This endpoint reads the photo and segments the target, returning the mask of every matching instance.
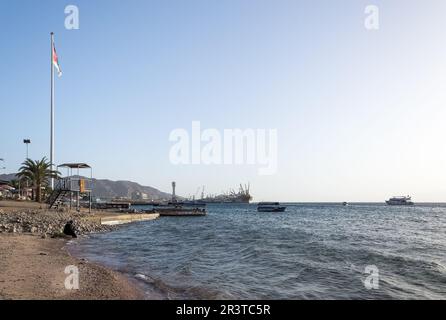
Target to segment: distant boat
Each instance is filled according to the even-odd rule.
[[[142,212],[149,213],[157,213],[161,216],[174,216],[178,217],[183,216],[206,216],[207,214],[206,210],[203,208],[185,208],[181,206],[159,206],[155,209],[149,210],[145,210]]]
[[[342,205],[344,206],[348,206],[348,203],[347,202],[343,202]]]
[[[175,206],[181,206],[198,208],[201,207],[206,207],[206,203],[200,200],[184,200],[186,201],[174,202],[169,202],[168,205]]]
[[[387,206],[388,205],[399,206],[413,205],[415,204],[411,201],[411,197],[409,196],[400,196],[398,197],[393,197],[386,201]]]
[[[281,206],[279,202],[262,202],[258,203],[257,211],[260,212],[283,212],[287,209],[286,208],[285,206]]]

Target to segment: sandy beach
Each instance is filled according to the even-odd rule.
[[[121,274],[108,269],[71,256],[65,248],[68,239],[46,237],[39,234],[4,232],[0,233],[0,299],[78,299],[82,300],[89,299],[95,300],[100,299],[144,299],[143,291],[130,279]],[[66,266],[76,266],[79,271],[79,289],[75,290],[66,289],[65,281],[69,274],[65,274]],[[39,205],[31,203],[2,202],[0,204],[0,209],[9,214],[22,210],[24,206],[28,209],[34,209]]]
[[[43,239],[39,236],[29,235],[17,235],[1,234],[0,239],[0,294],[0,299],[143,299],[143,293],[128,279],[120,274],[100,266],[77,259],[71,256],[64,248],[67,240],[59,239]],[[66,266],[74,265],[79,268],[79,290],[66,290],[64,283],[68,275],[64,273]]]

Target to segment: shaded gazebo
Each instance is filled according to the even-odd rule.
[[[88,207],[91,213],[92,173],[92,167],[85,163],[65,163],[56,167],[59,169],[66,169],[66,176],[58,179],[55,184],[54,189],[48,200],[49,208],[54,208],[58,207],[65,202],[69,202],[69,208],[71,209],[73,205],[73,200],[75,200],[75,205],[77,210],[80,210],[80,201],[81,195],[86,195],[88,198]],[[81,170],[88,170],[90,178],[81,175]]]

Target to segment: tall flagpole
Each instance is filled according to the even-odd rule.
[[[51,130],[50,137],[50,157],[51,169],[54,170],[54,68],[53,63],[54,55],[53,57],[54,49],[54,34],[55,33],[51,32],[51,127],[50,132]],[[54,189],[54,178],[51,178],[51,188]]]

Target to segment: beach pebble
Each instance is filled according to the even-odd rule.
[[[88,219],[89,215],[88,213],[71,212],[59,212],[44,210],[25,210],[21,211],[5,213],[0,210],[0,233],[29,233],[40,234],[44,239],[50,235],[61,234],[67,221],[73,221],[73,225],[75,232],[79,235],[98,232],[104,232],[114,230],[115,227],[102,225],[96,220]]]

